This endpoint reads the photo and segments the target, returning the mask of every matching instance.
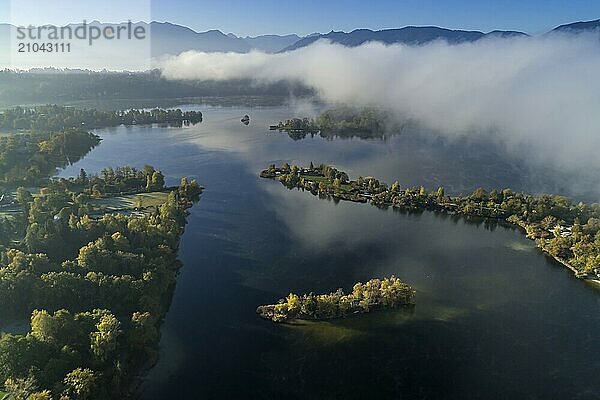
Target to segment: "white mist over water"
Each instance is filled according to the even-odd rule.
[[[600,168],[600,42],[597,34],[553,34],[535,38],[488,39],[457,45],[437,42],[421,46],[389,45],[370,43],[352,49],[322,41],[308,47],[281,54],[250,53],[246,54],[188,52],[161,61],[162,74],[169,79],[200,80],[226,80],[236,78],[249,78],[258,84],[289,80],[295,80],[315,89],[323,100],[334,103],[349,103],[357,105],[378,105],[391,109],[401,118],[409,118],[449,136],[490,135],[513,150],[535,161],[541,161],[572,172],[586,168]]]

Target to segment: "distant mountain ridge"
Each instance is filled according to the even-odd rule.
[[[528,36],[524,33],[511,31],[494,31],[487,34],[479,31],[475,31],[453,30],[431,26],[419,27],[410,26],[398,29],[390,29],[374,31],[367,29],[358,29],[349,33],[333,31],[327,34],[302,39],[291,46],[284,49],[283,51],[290,51],[307,46],[321,39],[325,39],[335,43],[350,47],[359,46],[367,42],[379,42],[387,44],[393,44],[420,45],[432,42],[438,40],[444,40],[451,44],[456,44],[476,41],[488,36],[501,37]]]
[[[507,30],[496,30],[486,33],[474,30],[455,30],[432,26],[411,26],[395,29],[376,30],[364,29],[357,29],[349,33],[332,31],[326,34],[315,33],[302,37],[295,34],[285,35],[268,35],[239,37],[231,33],[225,34],[217,30],[213,30],[205,32],[197,32],[189,28],[166,22],[152,22],[150,26],[152,35],[152,52],[154,56],[169,54],[178,54],[183,51],[192,50],[211,52],[231,52],[246,53],[253,50],[257,50],[269,53],[276,53],[289,51],[305,47],[319,40],[323,39],[350,47],[354,47],[372,41],[390,44],[420,45],[443,39],[450,44],[457,44],[476,41],[487,38],[508,38],[530,36],[523,32]],[[577,33],[600,29],[600,20],[584,22],[578,22],[558,26],[550,32],[560,31]]]
[[[301,37],[295,34],[281,36],[279,35],[263,35],[255,37],[245,37],[244,40],[249,43],[252,49],[257,50],[261,50],[268,53],[275,53],[280,51],[285,48],[290,46],[302,39]]]
[[[497,30],[486,33],[472,30],[455,30],[431,26],[411,26],[395,29],[374,30],[366,29],[357,29],[348,33],[332,31],[326,34],[315,33],[304,37],[295,34],[285,35],[268,35],[239,37],[232,33],[226,34],[218,30],[211,30],[204,32],[197,32],[190,28],[168,22],[160,22],[154,21],[150,23],[140,22],[134,25],[147,27],[151,35],[152,55],[156,57],[167,55],[177,55],[185,51],[193,50],[207,52],[228,52],[245,53],[255,50],[271,53],[285,52],[305,47],[322,39],[346,46],[353,47],[372,41],[390,44],[420,45],[440,40],[453,44],[472,42],[487,38],[506,38],[528,36],[525,32]],[[600,31],[600,18],[599,20],[585,21],[562,25],[555,28],[549,32],[565,32],[578,33],[590,31]],[[0,24],[0,42],[7,43],[13,26],[6,24]],[[95,21],[89,24],[105,25]]]
[[[302,38],[294,34],[286,35],[264,35],[253,37],[248,36],[244,38],[239,37],[232,33],[225,34],[218,30],[210,30],[206,32],[198,32],[186,27],[166,22],[152,22],[149,24],[152,41],[152,55],[157,56],[168,54],[179,54],[184,51],[192,50],[208,52],[229,52],[246,53],[252,50],[258,50],[270,53],[276,53],[289,46]]]
[[[583,21],[557,26],[553,31],[562,32],[573,32],[577,33],[587,31],[591,31],[600,30],[600,19],[596,20],[588,21]]]
[[[250,44],[246,41],[234,35],[230,36],[225,34],[218,30],[211,30],[204,32],[197,32],[187,27],[166,22],[153,22],[145,25],[150,27],[152,55],[157,56],[168,54],[177,55],[184,51],[193,50],[207,52],[230,52],[245,53],[251,50]]]

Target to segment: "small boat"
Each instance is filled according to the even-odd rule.
[[[270,125],[269,129],[272,130],[278,130],[279,126],[277,125]]]
[[[246,125],[248,125],[250,121],[250,117],[247,115],[246,115],[241,119],[242,120],[240,121]]]

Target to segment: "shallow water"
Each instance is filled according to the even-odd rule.
[[[464,141],[450,142],[410,130],[383,140],[327,140],[317,137],[294,142],[284,134],[269,132],[267,126],[294,115],[290,108],[222,108],[188,106],[205,112],[205,122],[192,127],[124,127],[98,132],[105,140],[84,159],[60,173],[64,176],[76,175],[81,167],[93,173],[107,166],[151,164],[164,172],[170,185],[182,176],[197,178],[207,189],[191,213],[180,251],[184,264],[162,332],[160,360],[141,387],[142,399],[276,398],[555,399],[594,399],[600,392],[600,340],[600,291],[572,277],[568,270],[545,258],[520,232],[427,213],[405,214],[361,204],[326,201],[258,177],[258,172],[270,163],[331,163],[348,172],[351,177],[372,175],[390,183],[396,177],[403,186],[422,184],[432,190],[442,183],[448,192],[461,193],[479,187],[512,187],[518,190],[571,193],[552,174],[530,168],[496,148]],[[395,274],[418,289],[415,311],[391,310],[336,321],[276,325],[256,317],[255,306],[273,302],[291,292],[328,292],[341,287],[348,291],[355,282]],[[245,113],[251,116],[250,126],[242,126],[239,120]]]

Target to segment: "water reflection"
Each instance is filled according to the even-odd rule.
[[[360,204],[326,201],[256,176],[269,162],[331,162],[353,175],[373,175],[389,182],[398,177],[402,185],[424,185],[432,189],[442,182],[450,192],[470,191],[478,186],[495,187],[510,186],[518,190],[549,191],[562,184],[551,177],[532,173],[523,163],[501,157],[502,151],[490,149],[485,153],[408,133],[381,141],[351,139],[328,141],[321,138],[292,141],[285,135],[268,135],[268,123],[293,116],[287,108],[211,108],[188,106],[205,112],[204,122],[194,127],[172,128],[150,127],[119,128],[100,132],[105,140],[84,159],[61,173],[74,176],[83,167],[91,172],[126,163],[139,167],[149,163],[164,171],[169,185],[184,175],[196,178],[207,188],[200,203],[193,208],[181,246],[182,270],[172,304],[164,326],[159,364],[152,370],[142,389],[144,399],[185,398],[433,398],[462,399],[593,398],[600,386],[597,333],[600,329],[600,301],[597,292],[571,277],[566,269],[548,261],[517,231],[431,213],[401,214]],[[257,318],[254,308],[294,292],[328,292],[339,287],[348,290],[354,282],[395,274],[418,288],[417,305],[411,314],[398,309],[337,321],[278,326]],[[248,113],[252,123],[241,127],[240,116]]]

